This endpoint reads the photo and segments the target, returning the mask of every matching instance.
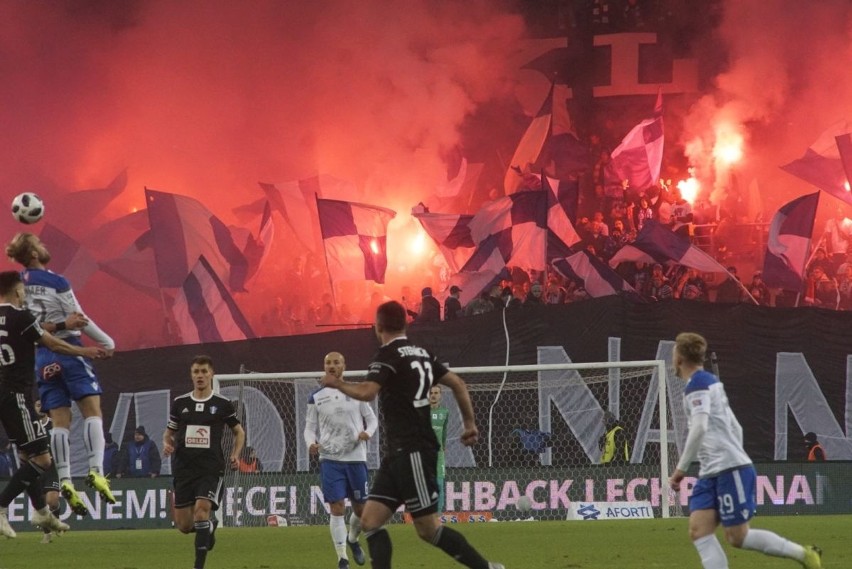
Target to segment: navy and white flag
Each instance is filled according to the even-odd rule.
[[[322,238],[324,244],[329,272],[333,280],[372,280],[378,283],[384,283],[387,260],[387,225],[397,212],[385,208],[345,201],[324,199],[316,199]]]
[[[181,286],[199,257],[204,256],[210,265],[228,286],[231,291],[245,291],[246,280],[249,276],[249,263],[244,253],[245,236],[239,237],[216,216],[197,200],[186,196],[151,190],[145,189],[151,236],[151,243],[154,253],[159,285],[166,288],[176,288]]]
[[[793,291],[800,291],[804,281],[805,266],[809,257],[812,234],[820,193],[816,192],[796,199],[782,206],[774,216],[770,225],[764,262],[763,279],[767,286],[780,288]]]
[[[566,278],[582,283],[583,287],[589,295],[594,298],[612,295],[624,292],[636,292],[633,288],[616,272],[595,256],[584,250],[562,259],[557,259],[552,262],[553,269]]]
[[[251,327],[234,300],[205,257],[201,256],[188,275],[178,292],[173,308],[175,320],[180,330],[182,342],[186,344],[223,342],[250,339],[255,337]]]
[[[476,249],[471,257],[462,268],[461,272],[479,271],[486,267],[494,268],[497,258],[492,253],[497,252],[504,266],[516,266],[526,270],[544,271],[547,237],[548,205],[548,192],[540,191],[522,191],[486,204],[470,221],[469,225],[471,236],[476,245]]]
[[[611,153],[612,164],[621,180],[628,180],[631,187],[638,190],[655,185],[659,178],[664,146],[664,128],[662,110],[662,95],[658,92],[653,117],[642,121],[631,130]]]
[[[852,183],[852,134],[846,133],[835,138],[839,153],[846,177],[844,188],[848,194],[850,191],[850,183]]]
[[[714,273],[728,273],[727,269],[713,257],[699,248],[691,244],[687,238],[677,234],[655,221],[646,221],[634,242],[621,248],[609,261],[610,266],[614,267],[623,262],[667,263],[672,262],[705,272]]]
[[[846,121],[839,121],[823,132],[820,136],[806,151],[802,157],[782,166],[781,169],[813,185],[847,203],[852,204],[852,196],[840,152],[838,138],[852,131],[852,122]]]
[[[428,235],[435,242],[445,259],[451,271],[457,273],[471,257],[475,250],[476,244],[473,240],[469,226],[473,215],[433,213],[411,213],[418,220]]]
[[[564,256],[570,253],[570,247],[582,240],[572,224],[576,220],[579,195],[579,180],[558,180],[544,175],[543,180],[544,189],[549,192],[548,197],[548,205],[547,222],[549,231],[547,248],[548,260]]]

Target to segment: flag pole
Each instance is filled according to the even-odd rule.
[[[336,297],[335,288],[330,269],[328,259],[327,250],[325,246],[324,239],[323,241],[323,250],[324,256],[326,263],[327,272],[330,286],[334,309],[337,310],[337,304]],[[314,191],[315,202],[317,207],[318,219],[320,226],[321,234],[322,232],[322,218],[319,214],[318,194]]]

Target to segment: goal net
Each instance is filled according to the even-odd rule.
[[[444,517],[449,521],[475,521],[525,519],[549,520],[659,517],[682,516],[687,497],[670,492],[666,483],[678,460],[678,442],[685,439],[685,418],[680,404],[683,388],[662,360],[627,362],[452,368],[465,379],[473,402],[480,434],[479,443],[469,448],[461,444],[462,420],[451,390],[444,388],[441,405],[448,410]],[[310,456],[303,437],[307,402],[322,373],[249,373],[216,376],[221,394],[233,400],[248,437],[246,443],[259,458],[259,472],[228,472],[223,512],[224,523],[237,526],[327,524],[316,459]],[[604,436],[617,421],[629,447],[627,460],[602,461]],[[368,466],[372,471],[379,466],[382,429],[368,443]],[[345,372],[348,380],[364,377],[364,371]],[[520,496],[529,498],[529,509],[517,508]]]

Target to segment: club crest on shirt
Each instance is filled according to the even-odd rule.
[[[217,410],[217,406],[214,405],[209,408],[211,414],[215,414]]]

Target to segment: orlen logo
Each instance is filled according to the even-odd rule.
[[[48,381],[57,376],[61,374],[62,369],[60,363],[54,362],[42,368],[42,376],[44,380]]]

